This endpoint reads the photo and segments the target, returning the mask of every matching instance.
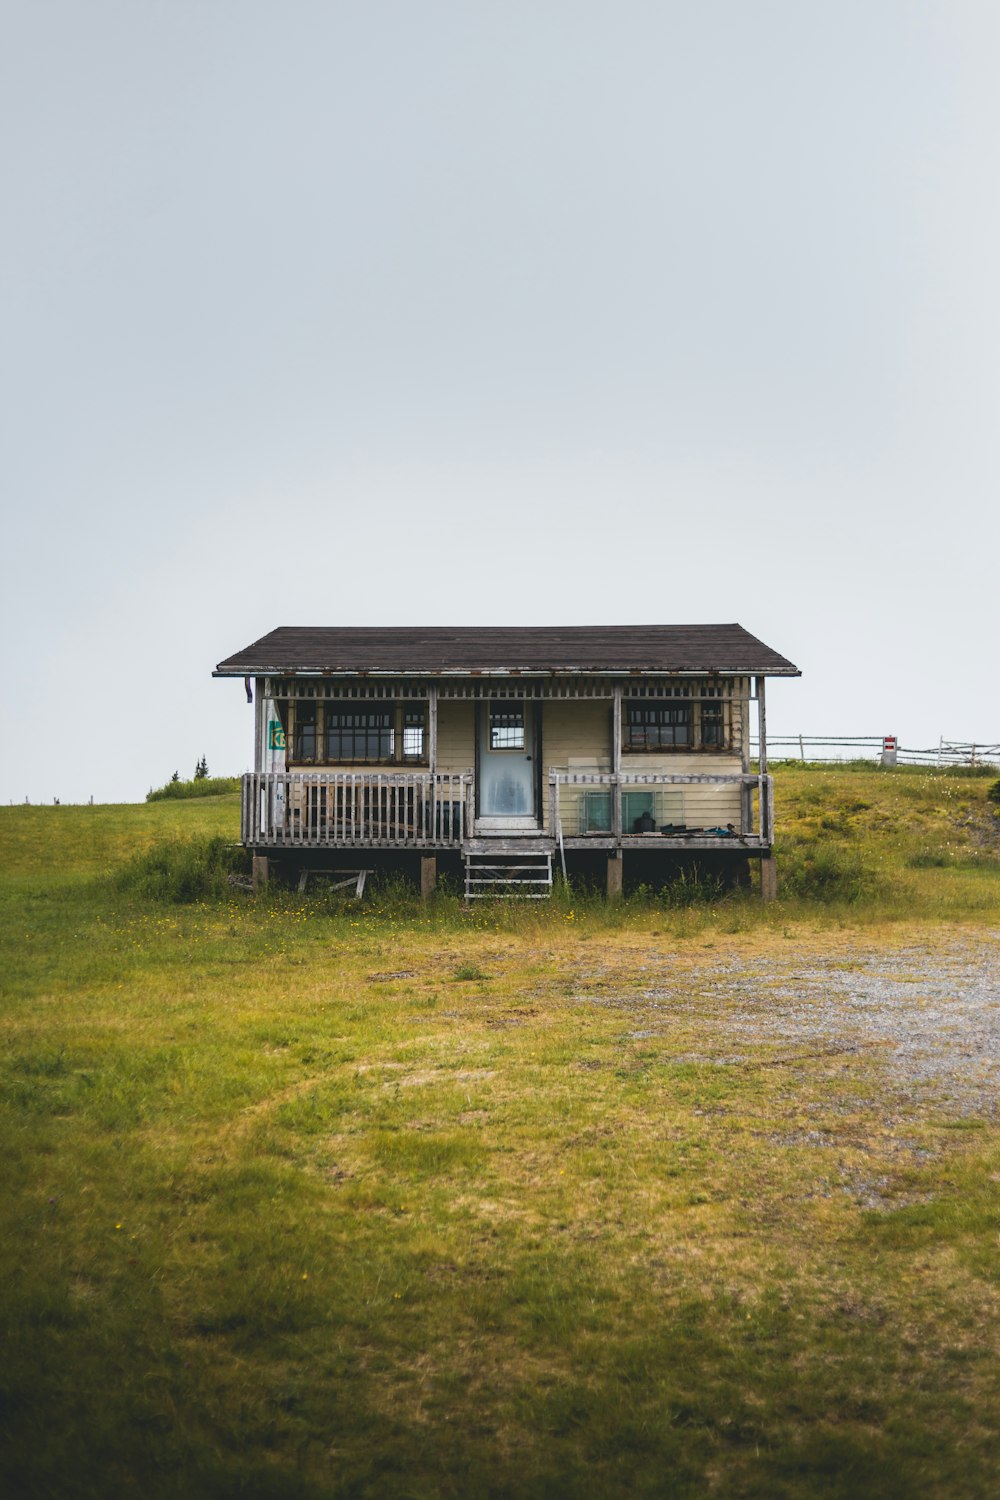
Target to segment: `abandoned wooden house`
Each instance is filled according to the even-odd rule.
[[[599,878],[613,897],[627,881],[656,883],[692,866],[728,880],[748,880],[750,861],[760,861],[762,895],[774,892],[772,783],[767,771],[765,678],[799,675],[797,667],[737,625],[535,628],[279,628],[219,664],[215,676],[242,677],[255,708],[254,770],[243,778],[242,840],[254,856],[255,880],[265,879],[274,862],[295,871],[409,867],[429,893],[443,861],[462,875],[467,898],[496,894],[549,895],[555,868]],[[751,734],[756,730],[757,755],[751,763]]]

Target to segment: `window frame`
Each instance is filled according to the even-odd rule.
[[[527,737],[527,716],[524,700],[491,699],[488,705],[487,738],[487,749],[490,754],[524,753],[528,750]],[[502,719],[519,719],[520,741],[506,744],[496,744],[494,740],[495,726],[493,721]],[[518,726],[498,723],[495,729],[501,733],[512,731],[516,733]]]
[[[703,753],[725,753],[732,750],[731,716],[728,703],[723,697],[704,699],[692,696],[688,698],[654,698],[624,699],[623,704],[622,753],[632,755]],[[633,738],[633,713],[639,725],[642,721],[640,715],[663,715],[662,722],[653,725],[659,732],[668,727],[667,714],[686,709],[688,736],[684,741],[659,739],[654,743],[641,743]],[[681,726],[675,721],[672,727],[676,729]]]
[[[323,751],[322,763],[329,765],[391,765],[395,763],[398,740],[396,732],[396,716],[391,705],[371,703],[359,704],[343,700],[324,704],[322,745]],[[388,738],[388,754],[357,754],[358,739],[369,743],[373,740],[380,746],[384,736]],[[341,745],[341,754],[331,754],[331,736],[337,732]],[[352,741],[354,754],[343,754],[343,741],[348,738]],[[338,717],[340,721],[339,728],[334,728]],[[366,718],[370,721],[366,724],[361,722]]]
[[[381,768],[428,767],[430,750],[429,709],[427,700],[360,699],[325,699],[317,696],[276,700],[278,711],[286,730],[286,741],[289,766]],[[389,756],[330,755],[329,734],[332,719],[339,713],[343,715],[387,715],[390,724],[366,729],[357,725],[353,726],[355,746],[359,735],[377,738],[388,732],[391,748]],[[300,716],[310,715],[313,734],[313,752],[311,756],[300,753],[303,745]],[[420,749],[409,753],[404,752],[404,731],[420,734]],[[341,730],[341,746],[346,731]]]

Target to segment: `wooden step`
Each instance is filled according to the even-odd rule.
[[[513,853],[509,854],[468,852],[465,857],[465,900],[482,899],[546,899],[551,896],[553,879],[551,853]]]

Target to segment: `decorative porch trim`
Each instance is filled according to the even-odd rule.
[[[543,680],[527,678],[474,678],[465,680],[394,678],[328,678],[304,675],[263,678],[266,694],[275,699],[374,701],[410,699],[427,700],[434,694],[440,700],[613,700],[618,694],[627,699],[675,698],[693,702],[743,702],[748,697],[742,679],[699,677],[640,678],[576,677]]]

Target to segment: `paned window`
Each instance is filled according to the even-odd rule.
[[[294,722],[294,758],[299,761],[312,761],[316,760],[317,738],[317,706],[315,702],[302,701],[297,703]]]
[[[326,708],[326,761],[331,762],[354,763],[377,763],[390,762],[394,759],[395,737],[393,707],[344,706],[328,704]]]
[[[364,702],[300,698],[279,701],[277,707],[284,726],[293,725],[289,743],[291,764],[350,766],[415,764],[426,765],[428,756],[427,705],[423,703]]]
[[[647,701],[628,702],[627,707],[625,749],[629,751],[655,750],[664,748],[689,747],[693,744],[693,714],[691,701],[678,700],[665,702]]]
[[[722,703],[705,701],[700,706],[700,742],[705,748],[723,748],[725,744],[724,707]]]
[[[498,701],[490,704],[489,745],[491,751],[504,750],[525,750],[525,717],[523,704]]]
[[[627,702],[623,738],[623,749],[628,752],[656,751],[674,749],[692,749],[721,750],[727,748],[726,705],[722,700],[703,698],[696,700],[673,699],[657,700],[635,700]]]
[[[414,707],[407,706],[403,711],[402,746],[404,760],[422,762],[425,758],[426,732],[426,720],[425,711],[422,706]]]

